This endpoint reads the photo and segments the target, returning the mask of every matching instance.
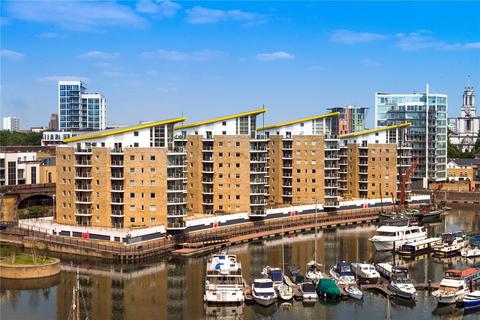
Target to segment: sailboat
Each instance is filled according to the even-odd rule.
[[[316,257],[317,251],[317,205],[315,205],[315,230],[314,251],[313,260],[309,261],[306,265],[306,279],[311,281],[315,283],[317,283],[319,279],[323,278],[323,274],[320,270],[321,266],[321,264],[317,262],[317,255]]]
[[[76,282],[76,286],[73,287],[72,302],[71,308],[68,317],[69,320],[81,320],[80,307],[81,307],[80,302],[80,295],[81,293],[80,288],[79,273],[79,269],[77,265]],[[84,318],[88,320],[88,317]]]

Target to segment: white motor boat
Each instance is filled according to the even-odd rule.
[[[476,290],[466,295],[465,296],[463,299],[463,305],[465,309],[466,310],[480,308],[480,290]]]
[[[373,265],[369,264],[361,263],[352,263],[351,266],[352,266],[352,270],[357,279],[357,281],[361,284],[376,284],[379,280],[380,279],[380,275]]]
[[[423,226],[422,226],[408,224],[406,225],[397,226],[393,225],[387,225],[381,226],[377,229],[375,235],[369,240],[374,244],[376,251],[389,251],[400,248],[404,243],[425,240],[427,237],[427,233]]]
[[[353,284],[355,283],[355,279],[351,268],[351,264],[344,261],[340,262],[335,266],[330,269],[330,274],[335,281],[340,285],[346,285]]]
[[[224,253],[214,255],[208,260],[206,268],[205,293],[204,298],[205,302],[223,303],[239,303],[244,301],[244,281],[242,275],[241,263],[237,260],[235,255],[229,255]]]
[[[275,291],[273,283],[271,279],[261,278],[263,279],[255,279],[252,285],[252,295],[255,302],[263,306],[269,306],[275,302],[277,298],[277,295]]]
[[[357,300],[361,300],[363,297],[363,293],[357,286],[353,285],[349,285],[345,287],[345,290],[349,297],[350,297]]]
[[[287,301],[291,300],[293,297],[293,289],[289,286],[286,284],[282,284],[278,286],[277,285],[276,289],[278,297],[282,300]]]
[[[301,291],[303,295],[303,300],[316,300],[318,296],[316,290],[315,285],[311,282],[304,282],[299,285]]]
[[[392,274],[391,280],[387,288],[394,293],[398,297],[411,300],[415,299],[416,291],[415,287],[411,281],[408,277],[406,273],[400,272],[396,272]]]
[[[321,265],[314,260],[311,261],[306,264],[306,279],[316,283],[322,278],[324,277],[321,271],[320,272]]]
[[[439,304],[452,304],[458,301],[463,299],[466,294],[470,293],[471,289],[480,284],[480,269],[473,268],[469,268],[464,270],[450,270],[446,271],[444,277],[440,283],[440,288],[431,294],[436,297]]]
[[[446,257],[455,255],[460,254],[461,250],[467,246],[468,242],[463,232],[455,232],[453,233],[446,233],[441,235],[442,243],[438,245],[433,247],[434,255],[442,257]]]
[[[476,247],[472,247],[474,248],[465,248],[461,249],[461,256],[467,258],[479,257],[480,255],[480,248]]]

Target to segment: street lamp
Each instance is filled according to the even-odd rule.
[[[54,221],[56,221],[56,204],[55,200],[56,196],[54,193],[52,196],[52,208]]]

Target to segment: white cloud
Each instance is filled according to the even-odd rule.
[[[140,0],[136,6],[136,10],[142,13],[153,14],[165,17],[172,17],[176,15],[177,11],[183,7],[179,4],[171,1],[158,1],[144,0]]]
[[[111,68],[113,65],[111,63],[105,62],[99,62],[94,64],[96,65],[94,66],[101,68]]]
[[[84,31],[93,31],[102,27],[113,26],[127,26],[140,27],[146,24],[145,19],[140,16],[129,6],[119,4],[113,1],[77,1],[13,1],[7,3],[6,10],[11,17],[22,20],[52,24],[65,29]]]
[[[23,59],[24,58],[24,54],[11,50],[4,49],[0,50],[0,57],[10,60],[13,60],[18,61]]]
[[[67,75],[63,76],[55,75],[51,75],[53,76],[46,76],[35,79],[39,82],[56,82],[66,80],[76,80],[85,81],[85,82],[89,80],[87,77],[79,76],[71,76]]]
[[[296,57],[292,54],[284,51],[277,51],[279,52],[265,53],[261,53],[256,55],[256,59],[260,61],[265,61],[284,60],[290,60],[295,58]]]
[[[101,73],[104,74],[102,75],[109,77],[119,77],[124,75],[125,74],[121,71],[115,70],[108,70]]]
[[[413,51],[426,49],[447,50],[445,51],[454,50],[461,50],[476,49],[480,49],[480,42],[453,43],[449,43],[435,39],[431,36],[431,32],[427,30],[419,30],[408,34],[402,33],[395,34],[398,40],[395,46],[405,51]]]
[[[148,59],[157,58],[162,60],[173,61],[205,61],[216,60],[225,58],[229,55],[222,51],[204,50],[192,52],[191,53],[171,50],[160,49],[156,51],[144,52],[140,54],[140,57]]]
[[[53,32],[48,32],[44,33],[36,34],[35,37],[43,39],[51,39],[58,38],[61,36],[57,33]]]
[[[222,10],[205,8],[205,7],[196,6],[192,8],[187,10],[187,16],[186,21],[191,24],[205,24],[216,23],[226,21],[238,21],[243,23],[248,26],[264,23],[266,21],[265,16],[254,13],[247,12],[239,10]]]
[[[330,33],[330,41],[338,43],[351,45],[351,44],[372,42],[374,41],[387,39],[390,36],[376,33],[364,32],[358,32],[342,29],[340,30],[336,30]]]
[[[89,58],[96,59],[108,59],[117,57],[120,54],[113,52],[115,53],[100,51],[89,51],[80,55],[79,54],[79,58],[86,59],[91,59]]]

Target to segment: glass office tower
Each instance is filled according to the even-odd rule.
[[[444,181],[446,177],[447,151],[447,112],[448,106],[447,99],[447,95],[441,94],[429,93],[428,84],[426,93],[400,94],[380,93],[376,93],[375,100],[375,121],[377,127],[383,127],[391,125],[396,125],[407,122],[412,124],[408,130],[406,136],[401,138],[412,144],[412,151],[413,157],[419,159],[419,163],[412,179],[422,179],[425,186],[427,181]]]

